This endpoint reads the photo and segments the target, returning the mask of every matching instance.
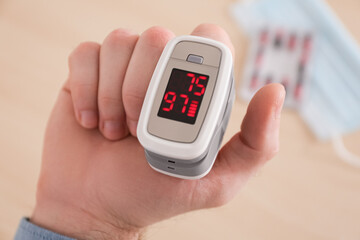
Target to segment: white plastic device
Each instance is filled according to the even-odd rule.
[[[206,175],[210,170],[216,158],[229,118],[234,98],[233,62],[231,53],[227,46],[217,41],[205,38],[193,36],[180,36],[170,41],[166,46],[159,60],[150,82],[143,104],[137,128],[137,136],[145,151],[146,158],[151,167],[157,171],[172,176],[187,179],[197,179]]]

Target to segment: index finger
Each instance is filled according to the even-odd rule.
[[[234,48],[229,36],[224,29],[217,25],[213,24],[203,23],[205,24],[201,24],[195,28],[191,34],[191,35],[208,38],[221,42],[228,46],[231,52],[233,57],[234,57]]]
[[[126,114],[126,121],[131,134],[136,137],[136,129],[143,102],[151,77],[162,52],[165,46],[175,35],[167,29],[160,27],[152,27],[144,32],[140,37],[136,45],[127,69],[123,85],[123,101]]]

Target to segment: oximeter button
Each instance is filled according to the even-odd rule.
[[[203,63],[203,57],[201,56],[191,54],[187,57],[186,61],[194,63],[201,64]]]

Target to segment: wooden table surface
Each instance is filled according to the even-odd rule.
[[[67,76],[67,55],[81,41],[89,40],[101,42],[112,29],[123,27],[141,32],[153,25],[160,25],[171,29],[178,35],[189,33],[198,23],[206,22],[217,23],[228,31],[237,50],[236,67],[236,76],[239,81],[242,71],[242,65],[246,50],[245,38],[229,15],[228,9],[233,0],[195,0],[169,1],[162,0],[110,1],[90,1],[0,0],[0,239],[11,239],[21,217],[30,215],[35,202],[35,193],[41,158],[42,140],[46,123],[59,88]],[[247,186],[233,201],[221,208],[192,212],[157,224],[149,229],[146,239],[162,240],[199,239],[215,240],[222,239],[337,239],[351,240],[360,239],[360,170],[343,163],[335,154],[330,142],[318,142],[295,111],[284,110],[280,135],[281,151]],[[357,40],[360,40],[360,0],[328,0],[331,5]],[[235,105],[228,130],[225,139],[229,139],[238,129],[246,108],[246,103],[238,99]],[[345,136],[345,143],[354,152],[359,153],[360,131]]]

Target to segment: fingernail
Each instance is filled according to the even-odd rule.
[[[279,119],[281,115],[281,113],[283,106],[286,93],[284,88],[284,90],[280,92],[282,93],[279,93],[279,95],[276,101],[274,115],[275,113],[275,119]]]
[[[115,138],[119,136],[120,132],[122,129],[122,125],[120,121],[112,121],[106,120],[108,121],[104,121],[103,129],[105,136],[111,138]]]
[[[129,120],[128,121],[128,126],[130,131],[133,136],[136,136],[137,126],[138,122],[137,121]]]
[[[96,127],[97,123],[97,115],[94,111],[88,110],[84,111],[81,111],[80,114],[80,121],[82,126],[86,128],[92,128]]]

